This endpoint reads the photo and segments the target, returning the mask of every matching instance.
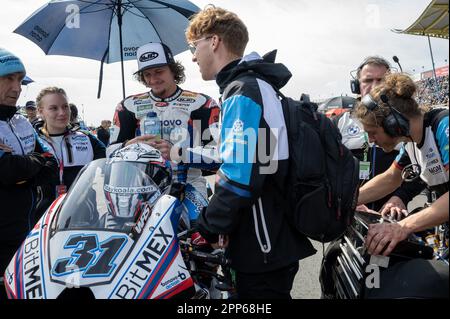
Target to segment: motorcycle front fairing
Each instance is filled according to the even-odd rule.
[[[150,299],[169,298],[192,289],[194,284],[184,261],[179,246],[176,232],[181,211],[181,205],[177,198],[169,195],[161,195],[153,206],[145,205],[137,219],[133,220],[112,218],[108,212],[104,191],[104,172],[106,159],[92,161],[81,173],[68,193],[56,199],[32,230],[14,256],[5,272],[5,285],[9,299],[56,299],[67,289],[88,288],[96,299]]]

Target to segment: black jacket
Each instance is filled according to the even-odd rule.
[[[108,129],[106,129],[101,126],[97,128],[97,138],[106,146],[108,146],[109,145],[110,133]]]
[[[0,150],[0,270],[1,275],[17,249],[36,222],[40,216],[36,212],[36,207],[42,199],[42,191],[38,192],[38,188],[48,195],[49,184],[57,178],[57,165],[55,160],[39,141],[31,125],[22,115],[16,115],[16,107],[0,106],[0,143],[5,144],[13,148],[13,153]]]
[[[220,147],[222,160],[215,186],[215,192],[208,207],[199,218],[198,227],[201,234],[210,242],[217,242],[218,233],[229,235],[230,240],[227,252],[232,261],[232,268],[247,273],[261,273],[281,268],[316,253],[308,239],[296,231],[288,222],[285,215],[287,208],[285,195],[288,157],[288,148],[286,130],[280,102],[271,86],[267,83],[255,78],[254,71],[281,89],[292,75],[283,64],[276,64],[270,59],[264,60],[253,54],[243,58],[243,62],[236,61],[229,64],[218,74],[216,80],[222,94],[222,112],[221,143]],[[278,129],[279,136],[274,136],[270,129]],[[270,161],[261,154],[273,154]],[[276,143],[279,152],[273,151]],[[269,142],[271,138],[275,138],[276,142]]]

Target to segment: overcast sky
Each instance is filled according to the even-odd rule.
[[[412,72],[432,69],[427,37],[394,34],[390,29],[405,29],[417,19],[432,0],[215,0],[193,0],[195,4],[201,8],[211,3],[237,13],[249,28],[250,40],[246,52],[256,51],[263,54],[273,49],[278,49],[277,61],[285,64],[294,75],[282,92],[297,98],[302,93],[309,93],[314,100],[344,94],[351,94],[349,86],[350,72],[367,56],[376,54],[386,57],[392,62],[392,55],[398,55],[404,71]],[[81,58],[54,56],[47,56],[31,41],[12,32],[15,28],[37,9],[47,2],[46,0],[2,0],[2,9],[0,13],[0,45],[18,55],[26,65],[27,74],[37,82],[25,87],[19,100],[20,105],[35,98],[40,89],[52,85],[63,87],[69,95],[70,101],[78,105],[81,114],[90,125],[98,125],[102,119],[112,119],[116,103],[122,99],[120,63],[105,64],[102,96],[100,100],[96,99],[100,62]],[[217,99],[218,93],[215,83],[202,81],[196,64],[191,62],[191,53],[187,51],[176,56],[186,68],[187,81],[181,87],[203,92]],[[136,61],[126,61],[125,65],[126,95],[143,92],[147,89],[131,78],[137,68]],[[431,38],[436,68],[448,63],[448,40]]]

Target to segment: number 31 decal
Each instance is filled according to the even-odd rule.
[[[110,275],[116,266],[113,262],[120,252],[127,241],[127,237],[114,236],[100,243],[98,241],[97,235],[90,235],[78,234],[70,237],[64,245],[64,249],[72,249],[71,257],[62,258],[57,260],[52,270],[52,274],[57,277],[67,275],[76,272],[82,272],[82,277],[106,277]]]

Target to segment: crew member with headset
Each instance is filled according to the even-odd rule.
[[[400,241],[406,240],[411,234],[442,224],[448,228],[449,210],[448,175],[449,159],[449,118],[447,109],[434,109],[426,112],[420,109],[413,96],[417,88],[411,78],[403,74],[389,74],[383,83],[373,89],[362,98],[356,109],[355,115],[362,124],[369,137],[369,141],[373,142],[389,153],[401,141],[403,145],[394,163],[383,173],[373,178],[360,189],[359,204],[364,204],[380,198],[393,191],[401,184],[403,179],[413,179],[420,178],[436,195],[436,201],[426,208],[415,214],[410,215],[398,222],[370,224],[365,244],[369,254],[388,256]],[[388,287],[392,280],[401,285],[391,291],[386,289],[370,292],[375,296],[382,294],[382,298],[402,297],[406,294],[411,297],[448,297],[448,262],[414,259],[408,262],[399,263],[389,268],[381,277],[380,287]]]
[[[394,149],[389,152],[384,151],[375,145],[370,145],[368,137],[364,131],[362,125],[354,118],[352,110],[344,113],[333,119],[340,131],[342,136],[342,142],[360,161],[360,179],[362,184],[377,175],[387,170],[398,154],[398,149]],[[391,64],[385,59],[378,56],[369,56],[360,64],[356,70],[356,76],[350,82],[352,93],[363,96],[370,92],[371,89],[383,82],[385,76],[391,72]],[[414,185],[404,185],[391,194],[388,194],[384,197],[367,205],[370,209],[384,213],[390,213],[396,218],[401,218],[405,212],[407,203],[425,187],[420,183],[414,183]]]

